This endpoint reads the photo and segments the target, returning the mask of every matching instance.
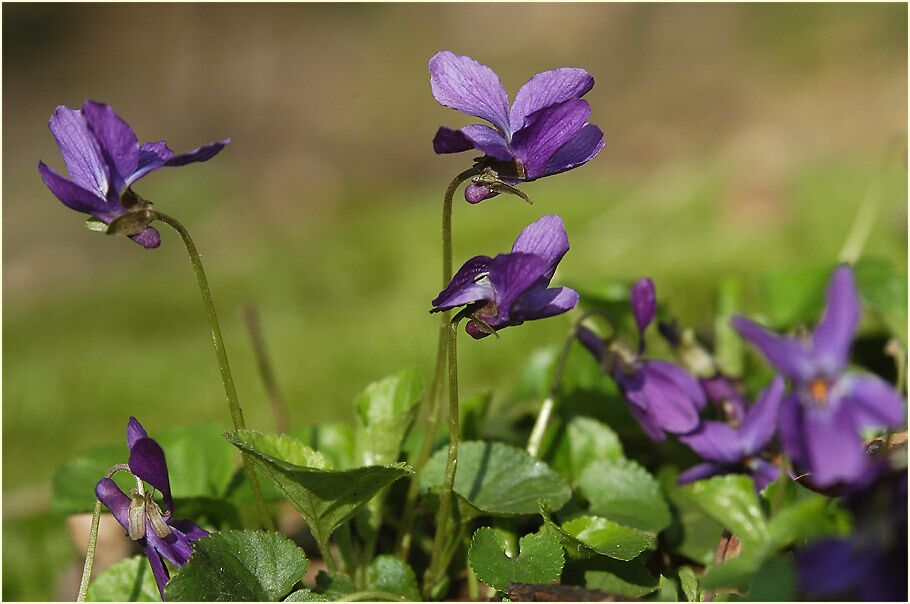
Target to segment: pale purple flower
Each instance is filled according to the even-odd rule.
[[[466,325],[466,332],[476,339],[490,335],[491,331],[521,324],[525,321],[557,315],[574,308],[578,301],[578,293],[567,287],[550,288],[549,285],[559,262],[569,249],[568,239],[561,217],[547,214],[524,229],[514,243],[511,253],[498,255],[494,258],[487,256],[477,256],[470,259],[460,268],[446,288],[432,301],[433,313],[461,306],[469,306],[471,318]]]
[[[47,187],[66,206],[108,224],[127,213],[129,202],[124,195],[136,181],[148,174],[165,166],[179,166],[212,159],[231,139],[214,142],[177,156],[164,141],[139,144],[136,135],[127,123],[115,113],[109,105],[87,100],[79,111],[59,105],[49,120],[49,127],[56,140],[70,178],[64,178],[40,160],[38,169]],[[139,233],[129,237],[146,248],[156,248],[160,243],[160,234],[152,227],[147,227]]]
[[[144,495],[132,490],[130,495],[124,494],[111,478],[103,478],[96,484],[96,495],[125,529],[130,537],[138,542],[145,550],[163,601],[165,586],[169,579],[169,573],[162,558],[179,567],[186,563],[192,553],[192,542],[210,534],[188,520],[172,519],[173,502],[164,452],[155,440],[150,438],[136,418],[131,417],[127,427],[127,443],[129,450],[129,467],[131,473],[161,493],[166,510],[162,512],[148,490]]]
[[[680,474],[677,481],[682,484],[716,475],[735,473],[745,473],[752,476],[757,492],[778,478],[779,468],[758,455],[774,436],[785,385],[783,378],[778,376],[759,395],[755,404],[747,410],[741,424],[737,428],[719,421],[705,421],[693,432],[678,436],[679,440],[690,447],[705,460]]]
[[[593,88],[594,80],[588,72],[579,68],[561,68],[536,74],[519,90],[510,108],[508,96],[499,78],[493,70],[469,57],[442,50],[429,60],[432,94],[440,104],[487,121],[493,125],[473,124],[456,131],[442,126],[433,139],[435,153],[453,153],[476,149],[485,154],[480,164],[493,168],[504,182],[511,184],[534,180],[580,166],[595,157],[605,145],[603,132],[596,126],[587,122],[591,112],[590,105],[580,98]],[[465,188],[465,200],[475,203],[498,194],[483,185],[471,184]]]
[[[901,427],[905,416],[905,404],[902,396],[886,382],[875,376],[844,371],[848,363],[853,336],[862,312],[851,268],[842,264],[834,273],[829,284],[824,313],[811,335],[803,338],[778,335],[743,317],[733,317],[732,324],[739,333],[758,347],[773,366],[793,382],[794,390],[784,399],[780,414],[780,433],[786,451],[796,466],[808,470],[812,484],[823,487],[839,483],[848,484],[862,480],[870,470],[860,431],[867,428]]]

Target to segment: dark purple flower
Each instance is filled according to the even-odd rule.
[[[432,93],[440,104],[488,121],[493,125],[473,124],[457,130],[441,127],[433,140],[435,153],[452,153],[478,149],[485,154],[482,163],[495,169],[502,180],[510,184],[533,180],[568,170],[586,163],[598,154],[605,144],[603,133],[597,126],[587,123],[591,110],[587,102],[580,99],[594,86],[594,79],[582,68],[560,68],[535,75],[519,90],[510,108],[506,90],[493,70],[469,57],[442,50],[429,60]],[[465,199],[473,204],[498,193],[477,183],[466,187]]]
[[[907,543],[907,479],[906,468],[882,476],[872,487],[848,497],[845,505],[854,513],[855,523],[854,533],[847,538],[826,538],[812,543],[797,555],[800,585],[810,595],[874,601],[907,601],[908,548]]]
[[[847,484],[859,481],[870,471],[870,462],[865,454],[860,432],[866,428],[900,427],[903,423],[905,406],[902,396],[888,384],[876,376],[844,373],[861,309],[850,266],[842,265],[836,269],[829,285],[824,315],[810,336],[803,338],[778,335],[743,317],[734,317],[732,323],[739,333],[758,347],[770,363],[794,383],[794,391],[784,399],[780,414],[780,432],[785,449],[795,465],[809,471],[813,484],[823,487],[838,483]]]
[[[719,373],[712,378],[703,378],[699,380],[709,401],[716,406],[731,423],[737,426],[744,420],[747,407],[745,400],[737,387],[731,379]]]
[[[468,305],[472,310],[465,331],[476,339],[484,338],[493,331],[520,324],[526,321],[557,315],[574,308],[578,301],[578,293],[568,287],[548,288],[549,284],[561,259],[569,249],[568,239],[561,217],[547,214],[524,229],[514,243],[511,253],[498,255],[494,258],[479,256],[470,259],[459,269],[449,284],[432,302],[432,313]]]
[[[726,423],[715,421],[705,421],[693,432],[679,436],[679,440],[690,447],[706,461],[681,473],[677,481],[682,484],[720,474],[745,473],[753,477],[756,490],[760,491],[779,476],[779,467],[757,456],[774,436],[785,385],[783,378],[779,376],[758,396],[755,405],[748,409],[742,422],[737,428]]]
[[[56,140],[70,177],[66,179],[40,160],[38,169],[47,187],[66,206],[108,224],[127,213],[130,202],[123,195],[139,179],[163,166],[178,166],[205,161],[215,156],[231,139],[226,139],[203,146],[183,154],[175,155],[163,141],[140,144],[131,127],[107,105],[93,101],[85,101],[80,111],[59,105],[49,120],[49,127]],[[156,229],[148,227],[130,238],[148,249],[160,246],[160,236]]]
[[[139,422],[131,416],[127,428],[127,444],[130,452],[128,465],[132,474],[137,477],[137,489],[131,489],[129,496],[123,493],[113,480],[105,477],[96,484],[96,495],[125,529],[130,537],[144,547],[162,598],[164,600],[164,588],[169,579],[169,574],[162,558],[179,567],[186,563],[192,553],[192,542],[210,534],[188,520],[177,520],[172,518],[173,504],[165,455],[158,443],[149,437]],[[163,513],[153,498],[155,488],[161,492],[165,509]],[[154,489],[146,492],[142,481]]]
[[[633,354],[616,341],[605,342],[592,331],[581,325],[576,333],[579,340],[603,366],[605,371],[612,376],[623,395],[630,404],[629,409],[648,436],[658,442],[665,440],[667,432],[681,434],[693,431],[699,424],[699,412],[706,404],[705,394],[698,382],[682,367],[668,361],[641,359],[644,348],[644,331],[653,319],[656,307],[656,300],[653,283],[649,278],[643,278],[633,286],[630,301],[639,331],[639,345],[638,354]]]

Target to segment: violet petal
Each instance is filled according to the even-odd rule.
[[[600,128],[592,124],[585,124],[570,140],[563,145],[551,156],[543,170],[542,176],[547,176],[563,172],[586,163],[595,157],[605,146],[605,140],[604,135]]]
[[[511,125],[513,134],[524,126],[526,117],[537,111],[558,103],[573,99],[579,99],[594,87],[594,79],[588,72],[580,68],[558,68],[534,75],[519,90],[515,97],[510,113],[509,121]]]
[[[698,408],[689,395],[689,387],[682,383],[678,368],[666,361],[643,361],[635,374],[627,375],[620,370],[614,371],[614,378],[627,399],[642,410],[646,410],[651,420],[663,430],[674,433],[686,433],[695,429],[699,423]],[[690,376],[680,369],[685,376],[692,380]]]
[[[135,417],[131,416],[128,422],[127,429],[127,445],[130,450],[136,442],[143,438],[150,438],[139,421]]]
[[[839,482],[850,483],[860,478],[869,466],[857,428],[849,411],[843,407],[835,409],[811,407],[804,410],[802,435],[806,445],[812,482],[822,487],[829,486]]]
[[[801,586],[804,590],[818,594],[835,594],[849,589],[862,579],[869,570],[869,565],[863,562],[865,557],[857,555],[855,545],[850,541],[844,539],[826,538],[809,545],[797,558]]]
[[[465,199],[470,203],[475,204],[487,199],[494,197],[500,193],[491,190],[485,186],[472,183],[467,185],[464,192]]]
[[[169,580],[169,573],[160,556],[150,542],[146,542],[145,553],[149,561],[157,587],[158,587],[162,602],[166,601],[165,596],[165,587]]]
[[[778,422],[781,441],[786,452],[795,466],[804,468],[809,464],[809,459],[804,438],[803,413],[802,405],[797,394],[792,393],[784,397],[779,411]]]
[[[747,406],[745,401],[733,381],[723,375],[717,375],[716,377],[699,380],[709,401],[713,403],[720,409],[729,415],[732,419],[738,423],[742,422],[745,416]]]
[[[547,269],[547,262],[536,255],[521,253],[499,254],[490,264],[489,273],[489,278],[496,295],[495,300],[498,313],[487,322],[495,329],[508,324],[512,305],[536,282],[543,277]]]
[[[104,212],[106,208],[106,202],[94,193],[85,189],[71,181],[66,179],[47,166],[44,162],[39,162],[38,169],[41,176],[48,189],[66,206],[76,211],[87,214],[92,214],[96,212]]]
[[[854,333],[860,318],[861,309],[852,271],[848,265],[840,265],[831,278],[826,297],[826,306],[822,318],[813,331],[812,339],[817,361],[825,374],[831,376],[840,372],[847,364]]]
[[[171,532],[167,537],[161,538],[154,531],[149,521],[147,521],[146,536],[146,540],[167,560],[178,566],[186,564],[193,551],[189,539],[179,530],[168,523],[171,528]]]
[[[631,305],[638,329],[641,338],[645,330],[653,319],[656,313],[656,297],[654,283],[650,278],[645,277],[638,280],[633,286],[631,290],[630,299]]]
[[[842,391],[842,404],[850,412],[859,428],[869,428],[900,427],[904,422],[906,406],[902,396],[889,384],[876,376],[868,375],[847,375],[842,378],[835,388],[836,391]]]
[[[114,481],[109,478],[103,478],[96,483],[95,492],[97,497],[108,509],[125,530],[129,531],[129,514],[130,498],[120,490]]]
[[[574,99],[548,107],[528,116],[526,126],[515,134],[511,143],[513,156],[524,165],[526,180],[533,180],[544,175],[545,168],[552,156],[581,130],[590,114],[591,110],[587,102],[579,99]]]
[[[508,96],[499,78],[492,69],[467,56],[454,54],[450,51],[442,51],[435,54],[429,61],[432,94],[440,104],[489,121],[504,133],[510,133]]]
[[[155,440],[148,438],[140,438],[134,442],[130,449],[129,466],[132,473],[157,489],[162,493],[168,514],[173,511],[173,504],[166,461],[164,452]]]
[[[129,238],[139,244],[148,249],[154,249],[160,246],[161,241],[160,234],[154,227],[147,227],[138,234],[130,236]]]
[[[759,394],[755,404],[748,410],[739,430],[740,438],[745,454],[752,455],[761,450],[773,437],[777,426],[785,385],[784,379],[780,376],[776,376],[768,387]]]
[[[164,166],[167,161],[174,157],[174,154],[165,141],[158,141],[143,144],[139,147],[138,162],[135,171],[127,177],[125,185],[129,186],[144,176]]]
[[[444,311],[459,306],[482,300],[492,300],[495,294],[493,288],[488,279],[483,279],[483,275],[489,272],[492,259],[487,256],[477,256],[468,260],[456,273],[448,285],[431,303],[433,307],[432,312]]]
[[[568,311],[575,307],[579,300],[579,294],[573,289],[566,287],[552,288],[536,287],[525,292],[513,305],[511,311],[512,318],[518,322],[544,318],[557,315]]]
[[[439,154],[456,153],[466,151],[475,148],[473,144],[465,135],[461,130],[455,130],[445,127],[440,127],[433,139],[433,148],[435,153]]]
[[[222,140],[210,143],[196,148],[187,152],[175,155],[165,162],[165,166],[174,167],[195,163],[207,161],[219,153],[227,145],[231,143],[231,138],[227,138]]]
[[[59,105],[49,120],[49,127],[55,138],[71,179],[75,184],[96,194],[102,199],[106,199],[109,191],[109,173],[97,141],[91,132],[84,117],[80,111]]]
[[[719,464],[709,463],[701,463],[687,469],[679,474],[677,478],[677,483],[681,485],[711,477],[725,472],[725,468]]]
[[[557,266],[569,249],[569,243],[563,220],[557,215],[545,215],[523,229],[515,241],[512,248],[513,253],[519,252],[536,255],[547,262],[547,268],[545,273],[547,277],[547,283],[553,276]]]
[[[814,377],[815,369],[814,360],[801,342],[797,339],[780,336],[768,330],[755,322],[740,316],[736,316],[731,319],[731,324],[740,334],[744,338],[748,340],[761,350],[766,358],[779,372],[796,381],[805,381]]]
[[[757,459],[752,462],[750,469],[750,474],[754,481],[756,492],[760,492],[765,489],[768,485],[776,480],[780,474],[780,469],[774,464],[762,459]]]
[[[639,407],[633,404],[628,407],[629,410],[647,436],[656,442],[663,442],[666,438],[666,434],[657,419],[646,410]]]
[[[132,129],[121,117],[117,115],[109,105],[92,101],[85,101],[82,106],[82,113],[91,131],[98,142],[102,155],[110,170],[111,189],[119,194],[128,178],[137,168],[139,157],[139,144],[136,136]]]
[[[704,421],[696,430],[688,434],[678,436],[679,440],[690,447],[705,460],[722,464],[732,464],[741,460],[744,456],[743,444],[737,431],[728,425],[720,422],[712,421]]]
[[[507,142],[500,132],[488,126],[481,124],[474,124],[462,128],[461,131],[464,135],[471,143],[473,147],[481,151],[487,155],[503,161],[510,161],[514,158]]]

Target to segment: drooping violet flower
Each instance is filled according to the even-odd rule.
[[[644,351],[644,331],[653,319],[656,307],[653,283],[650,279],[640,279],[632,289],[630,301],[639,331],[639,353],[633,354],[617,340],[604,341],[592,331],[583,325],[578,328],[576,334],[579,340],[602,365],[605,371],[613,378],[623,395],[630,404],[629,409],[647,435],[653,440],[660,442],[666,438],[666,433],[684,434],[693,431],[699,424],[699,411],[706,406],[705,394],[697,381],[683,368],[669,361],[645,359],[641,357]]]
[[[775,434],[779,411],[784,392],[785,384],[783,378],[777,376],[767,388],[760,393],[754,406],[748,409],[739,427],[732,427],[726,423],[715,421],[704,421],[695,431],[678,437],[680,441],[689,446],[704,459],[705,463],[698,464],[679,474],[678,483],[683,484],[720,474],[743,473],[751,475],[754,481],[756,491],[761,491],[778,477],[780,468],[758,456],[762,449],[768,444]]]
[[[142,177],[164,166],[178,166],[210,160],[230,142],[229,138],[203,146],[178,156],[162,141],[139,144],[136,135],[127,123],[115,113],[109,105],[87,100],[79,110],[59,105],[49,120],[49,126],[57,143],[70,177],[66,179],[39,160],[38,169],[47,187],[66,206],[108,224],[129,212],[129,208],[137,203],[134,195],[128,195],[131,186]],[[160,244],[160,236],[155,228],[148,226],[130,238],[147,248],[157,248]]]
[[[561,68],[536,74],[519,90],[510,108],[507,94],[499,78],[493,70],[469,57],[442,50],[429,60],[432,94],[440,104],[488,121],[493,125],[473,124],[457,130],[441,127],[433,139],[435,153],[453,153],[477,149],[485,154],[479,164],[495,171],[500,180],[511,185],[534,180],[580,166],[595,157],[605,145],[603,133],[597,126],[587,123],[591,110],[587,102],[580,99],[594,86],[594,79],[582,68]],[[496,195],[496,191],[476,182],[465,188],[465,199],[474,204]]]
[[[161,596],[164,601],[164,589],[170,577],[162,557],[179,567],[186,563],[192,553],[192,542],[208,535],[207,531],[187,520],[172,519],[173,502],[164,452],[155,440],[150,438],[136,418],[131,417],[127,427],[127,444],[130,452],[128,465],[132,474],[137,477],[137,489],[131,489],[130,495],[124,494],[113,480],[105,477],[96,484],[96,495],[125,529],[130,537],[144,548]],[[142,481],[161,492],[165,509],[164,514],[153,498],[153,492],[144,490]]]
[[[870,470],[870,463],[865,453],[860,433],[863,428],[900,427],[904,420],[905,406],[902,396],[883,380],[875,376],[846,372],[854,332],[860,319],[861,307],[850,266],[842,265],[835,270],[829,285],[823,316],[809,337],[801,338],[778,335],[743,317],[734,317],[732,323],[735,329],[759,348],[770,363],[794,384],[793,392],[784,399],[780,414],[780,433],[786,451],[795,465],[808,471],[812,483],[819,487],[860,482]]]
[[[568,287],[548,288],[558,264],[569,249],[568,238],[561,218],[556,215],[546,215],[524,228],[514,243],[511,253],[498,255],[494,258],[487,256],[476,256],[467,261],[457,272],[449,284],[432,302],[432,312],[439,312],[466,305],[471,310],[466,332],[476,339],[485,337],[493,331],[520,324],[526,321],[553,316],[574,308],[578,301],[578,293]]]
[[[735,383],[727,376],[719,372],[712,377],[699,380],[709,401],[722,412],[730,424],[736,427],[742,423],[746,414],[747,406],[744,398]]]
[[[835,598],[845,600],[884,601],[907,602],[908,554],[907,529],[907,474],[905,468],[881,476],[873,485],[846,498],[845,503],[855,517],[854,533],[846,538],[826,538],[812,543],[796,556],[800,587],[811,597]]]

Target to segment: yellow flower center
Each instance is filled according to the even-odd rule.
[[[828,396],[830,389],[828,381],[822,378],[816,378],[809,384],[809,392],[814,402],[821,406],[827,405]]]

